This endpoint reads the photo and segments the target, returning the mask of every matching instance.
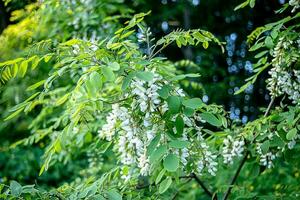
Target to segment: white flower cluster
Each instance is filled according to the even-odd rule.
[[[183,148],[181,151],[180,159],[184,167],[185,166],[186,166],[188,162],[188,157],[190,156],[188,148]],[[188,139],[186,131],[184,131],[182,139],[184,140],[182,141],[188,141]]]
[[[289,149],[293,149],[296,144],[296,140],[299,139],[300,139],[300,134],[296,134],[294,138],[289,142],[288,143],[288,147]]]
[[[273,56],[274,57],[272,61],[273,67],[269,72],[271,76],[267,81],[267,88],[270,92],[271,96],[275,97],[279,96],[283,94],[287,94],[288,98],[295,104],[300,103],[299,98],[300,100],[300,70],[290,69],[290,65],[295,62],[299,59],[299,53],[295,53],[300,47],[291,48],[294,42],[289,40],[286,41],[284,37],[280,37],[279,41],[274,49]],[[300,40],[297,41],[299,47]]]
[[[158,132],[164,132],[165,128],[164,122],[161,118],[161,115],[168,110],[167,102],[160,99],[158,92],[166,82],[158,74],[153,71],[154,77],[152,81],[146,81],[135,79],[130,83],[130,95],[133,94],[133,98],[126,102],[128,106],[113,104],[111,113],[106,118],[106,123],[99,132],[100,137],[115,142],[114,150],[118,153],[120,161],[126,169],[122,174],[123,180],[129,180],[135,170],[139,168],[139,174],[145,176],[150,174],[150,165],[147,153],[147,147]],[[214,176],[217,171],[217,154],[209,147],[201,133],[202,128],[198,124],[203,122],[199,114],[195,113],[193,116],[189,117],[183,114],[181,116],[185,125],[182,136],[179,140],[188,141],[190,145],[188,147],[180,149],[171,149],[172,153],[178,155],[182,164],[181,167],[184,171],[189,164],[196,167],[196,172],[201,174],[205,171]],[[242,140],[239,143],[234,145],[234,155],[239,156],[242,152]],[[184,97],[184,92],[179,88],[175,88],[171,93]],[[194,132],[196,130],[197,138],[189,138],[189,134]],[[162,137],[158,145],[166,141],[166,137]],[[177,116],[176,114],[172,120],[175,121]],[[123,95],[129,98],[129,93]],[[176,133],[176,129],[173,131]]]
[[[107,117],[107,122],[102,128],[99,132],[100,136],[105,138],[110,141],[117,131],[117,137],[118,139],[116,145],[116,150],[119,154],[120,160],[121,163],[129,166],[137,164],[140,169],[141,175],[147,175],[149,168],[149,162],[146,156],[146,147],[149,143],[149,139],[143,135],[142,127],[139,127],[136,121],[132,118],[132,114],[130,110],[125,107],[121,107],[114,103],[112,111]]]
[[[289,0],[289,5],[293,7],[292,12],[291,10],[292,13],[296,11],[296,9],[300,8],[300,0]]]
[[[140,174],[145,176],[149,174],[150,165],[149,160],[146,154],[146,148],[158,132],[165,127],[159,119],[160,115],[157,114],[157,110],[164,112],[168,109],[166,103],[162,103],[157,92],[161,87],[161,77],[155,73],[153,80],[148,82],[135,79],[131,82],[131,87],[134,97],[131,104],[128,108],[117,104],[113,104],[111,113],[107,116],[106,123],[99,132],[100,137],[104,138],[110,141],[115,134],[116,138],[116,143],[115,148],[119,155],[120,161],[123,164],[129,166],[137,166],[140,170]],[[128,180],[128,174],[123,176]],[[139,115],[135,114],[139,111]]]
[[[115,129],[118,117],[119,112],[119,108],[118,104],[114,104],[113,106],[112,104],[112,110],[110,114],[106,117],[106,121],[107,123],[103,125],[102,129],[98,131],[100,137],[107,139],[109,141],[113,140],[112,139],[112,137],[115,133]]]
[[[141,80],[133,80],[131,84],[132,91],[133,95],[135,95],[138,97],[136,101],[136,104],[132,104],[132,107],[136,107],[136,105],[138,105],[140,109],[140,111],[145,113],[149,115],[149,112],[153,112],[156,111],[157,106],[161,103],[161,101],[157,92],[161,88],[161,84],[157,84],[155,83],[161,80],[161,77],[159,75],[155,74],[154,78],[150,81],[148,82]]]
[[[257,152],[260,156],[260,163],[262,166],[266,166],[268,168],[272,168],[273,166],[273,161],[276,157],[276,155],[271,152],[267,152],[266,154],[263,154],[261,147],[261,144],[259,143],[258,142],[256,150]]]
[[[224,144],[223,150],[222,151],[222,155],[224,159],[224,163],[227,164],[233,164],[233,158],[236,157],[240,157],[243,155],[244,147],[245,143],[243,139],[239,139],[235,140],[230,135],[225,138],[223,142]]]
[[[201,158],[198,160],[197,165],[197,172],[200,174],[202,174],[205,167],[207,169],[208,173],[209,173],[213,176],[215,176],[217,171],[217,167],[218,163],[216,161],[217,155],[213,154],[209,149],[209,146],[204,142],[203,141],[200,145],[202,154]]]

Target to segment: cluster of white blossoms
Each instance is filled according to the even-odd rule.
[[[103,125],[102,129],[97,132],[100,134],[101,138],[102,137],[109,141],[113,140],[112,139],[112,137],[115,133],[115,129],[118,117],[119,112],[119,108],[118,104],[113,104],[112,106],[112,110],[106,118],[106,121],[107,123]]]
[[[289,0],[289,5],[293,7],[292,11],[290,12],[295,12],[296,10],[296,9],[300,8],[300,0]]]
[[[182,117],[187,128],[184,129],[183,135],[181,140],[188,141],[187,133],[186,129],[188,128],[192,130],[196,130],[196,138],[190,138],[190,142],[191,144],[189,148],[183,148],[181,151],[181,156],[180,154],[181,161],[185,167],[188,164],[190,155],[192,158],[191,163],[196,165],[196,170],[200,175],[203,174],[204,170],[206,170],[210,175],[215,176],[217,171],[217,167],[218,163],[216,162],[217,156],[217,154],[213,153],[205,141],[202,135],[202,127],[201,127],[197,125],[197,121],[199,122],[203,122],[203,121],[199,115],[195,114],[191,117],[188,117],[184,115]],[[184,93],[177,88],[176,87],[177,94],[185,95],[184,94]]]
[[[126,105],[113,104],[112,111],[108,115],[106,119],[106,123],[99,132],[99,136],[115,143],[114,149],[118,154],[121,163],[125,166],[139,170],[139,174],[145,176],[149,175],[150,171],[150,167],[149,158],[147,154],[147,147],[155,136],[161,132],[165,132],[166,127],[164,121],[161,117],[168,109],[167,102],[160,98],[158,91],[162,88],[164,84],[169,84],[159,75],[153,71],[154,76],[151,81],[145,81],[134,78],[130,85],[130,92],[125,94],[124,97],[132,96],[131,100],[126,101]],[[206,142],[201,132],[202,128],[198,125],[204,122],[197,113],[189,117],[184,114],[178,114],[172,117],[173,122],[180,115],[183,120],[185,126],[180,140],[189,142],[190,146],[180,149],[168,149],[179,157],[182,164],[181,168],[186,171],[187,165],[192,165],[196,167],[195,172],[201,174],[205,171],[214,176],[217,171],[217,155]],[[242,140],[239,143],[234,145],[234,152],[237,157],[242,153]],[[182,97],[186,96],[181,88],[175,88],[171,93]],[[128,173],[122,172],[122,176],[125,180],[129,180],[132,173]],[[162,137],[157,145],[161,145],[169,139]],[[196,137],[189,137],[189,134],[196,134]],[[176,127],[173,132],[176,134]],[[132,170],[126,170],[132,172]]]
[[[157,106],[161,103],[161,101],[159,97],[158,90],[161,89],[162,85],[160,84],[155,84],[163,79],[157,74],[155,74],[153,79],[152,80],[148,82],[141,80],[137,79],[132,81],[131,86],[133,95],[135,95],[138,97],[135,103],[132,104],[132,107],[136,107],[136,105],[138,105],[140,109],[141,112],[146,113],[147,116],[151,112],[157,111],[156,110]]]
[[[261,144],[259,143],[258,142],[256,150],[260,157],[259,160],[260,158],[260,163],[262,166],[266,166],[268,168],[272,168],[273,166],[273,161],[276,157],[276,154],[272,153],[271,151],[264,154],[263,153],[261,148]]]
[[[106,117],[106,123],[99,132],[100,137],[104,138],[110,141],[115,135],[116,141],[115,149],[118,153],[121,163],[128,166],[137,166],[140,170],[140,174],[144,176],[148,175],[150,167],[149,160],[147,156],[147,147],[151,141],[160,130],[164,129],[164,126],[161,120],[159,120],[160,116],[156,111],[165,112],[168,108],[166,103],[161,101],[157,92],[161,87],[161,77],[157,74],[155,74],[153,80],[148,82],[136,79],[133,80],[130,87],[134,96],[132,100],[131,105],[127,107],[116,104],[113,105],[111,113]],[[125,174],[124,177],[129,178]]]
[[[213,176],[215,176],[217,171],[217,167],[218,163],[216,162],[217,156],[217,155],[212,153],[209,149],[209,146],[204,142],[203,141],[200,145],[201,150],[201,154],[200,158],[197,163],[197,172],[200,174],[202,174],[204,169],[206,168],[209,174],[210,174]]]
[[[244,149],[244,147],[245,143],[243,139],[239,139],[235,140],[230,135],[225,138],[223,142],[224,145],[222,151],[222,155],[224,159],[224,163],[227,164],[232,164],[233,162],[233,158],[236,157],[242,157]]]
[[[296,134],[293,139],[289,142],[288,143],[288,147],[289,149],[293,149],[296,144],[296,140],[299,139],[300,139],[300,134]]]
[[[281,37],[278,42],[274,49],[273,56],[274,57],[272,61],[273,67],[269,72],[271,76],[267,81],[267,88],[270,92],[271,96],[276,97],[281,95],[286,94],[291,101],[295,104],[300,103],[299,98],[300,100],[300,70],[291,69],[291,64],[296,62],[299,58],[299,53],[298,55],[297,50],[299,50],[300,40],[297,41],[297,47],[293,47],[294,41],[287,40],[283,37]]]
[[[181,153],[180,157],[181,163],[182,161],[183,166],[186,166],[188,162],[188,157],[190,156],[188,148],[183,148],[180,153]],[[184,141],[188,141],[188,139],[186,131],[184,131],[182,139]]]

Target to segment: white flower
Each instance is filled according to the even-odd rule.
[[[244,150],[244,144],[245,144],[243,140],[242,139],[238,140],[234,140],[230,135],[223,141],[224,145],[223,147],[222,154],[224,159],[224,163],[227,164],[232,164],[233,162],[233,158],[236,157],[241,157]]]
[[[216,160],[217,156],[212,153],[212,152],[208,150],[208,146],[206,143],[202,142],[200,146],[201,147],[202,155],[197,163],[197,170],[199,174],[202,174],[203,169],[206,168],[209,174],[210,174],[213,176],[215,176],[217,171],[217,168],[216,168],[218,164],[217,163],[215,160]]]
[[[190,155],[189,152],[188,148],[183,148],[181,151],[181,153],[180,158],[183,165],[186,166],[188,162],[187,159],[189,156]],[[184,131],[182,139],[184,141],[188,141],[187,135],[186,131]]]
[[[149,161],[146,155],[146,153],[142,154],[139,158],[139,160],[138,167],[140,168],[140,172],[142,176],[147,176],[149,173],[150,166]]]
[[[276,154],[271,153],[273,152],[268,152],[265,154],[262,153],[261,145],[262,144],[258,143],[256,149],[257,152],[260,156],[260,163],[262,166],[266,166],[268,168],[272,168],[273,166],[273,161],[276,157]]]
[[[271,96],[276,97],[287,93],[288,98],[295,104],[300,104],[300,70],[292,69],[291,64],[296,62],[299,58],[299,54],[296,52],[299,52],[299,42],[295,42],[285,38],[286,37],[281,37],[278,42],[273,51],[273,58],[272,62],[273,68],[268,72],[271,76],[267,81],[267,88],[270,92]],[[296,47],[292,44],[298,44]]]
[[[296,144],[296,142],[297,141],[293,140],[288,143],[288,147],[289,149],[293,149]]]
[[[289,5],[292,6],[293,6],[293,8],[291,12],[296,12],[294,11],[300,7],[300,0],[289,0]]]
[[[115,128],[117,121],[119,113],[118,114],[119,106],[117,104],[113,104],[115,105],[112,105],[112,112],[107,116],[106,121],[107,123],[104,125],[103,125],[102,129],[98,131],[99,134],[101,138],[105,138],[109,141],[111,141],[112,137],[113,136],[115,132]]]
[[[267,167],[268,168],[272,168],[273,164],[273,160],[277,157],[271,152],[269,152],[266,154],[261,155],[260,160],[260,164]]]

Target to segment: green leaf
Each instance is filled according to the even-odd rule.
[[[169,98],[168,96],[167,103],[168,101],[168,106],[170,113],[171,113],[175,114],[179,112],[181,105],[181,99],[177,96],[170,96]]]
[[[264,43],[262,42],[260,42],[255,44],[248,50],[250,51],[254,51],[264,46]]]
[[[102,79],[101,75],[97,72],[96,73],[95,71],[91,73],[89,77],[89,81],[92,83],[90,84],[94,86],[97,91],[101,89],[102,87]]]
[[[106,80],[111,82],[115,80],[115,75],[113,71],[111,71],[113,70],[107,67],[103,67],[102,70],[104,76]]]
[[[41,60],[40,58],[36,57],[32,62],[31,67],[33,71],[36,67],[37,67]]]
[[[198,109],[198,108],[202,107],[203,103],[201,99],[199,98],[191,98],[193,99],[188,99],[183,101],[182,104],[187,107],[194,109]]]
[[[28,62],[26,60],[24,61],[20,64],[19,71],[19,73],[21,77],[24,77],[27,71],[28,66]]]
[[[44,61],[47,63],[52,57],[52,55],[45,55],[44,57]]]
[[[71,46],[77,44],[81,43],[80,42],[80,40],[78,39],[71,39],[63,43],[60,44],[66,46]]]
[[[162,169],[156,178],[155,183],[157,185],[158,185],[164,175],[166,171],[166,169]]]
[[[109,64],[110,68],[114,71],[118,71],[120,68],[120,67],[119,63],[115,62],[113,62]]]
[[[101,153],[105,153],[110,146],[111,146],[112,142],[110,141],[111,142],[106,142],[101,145],[98,150],[100,154]]]
[[[254,8],[255,4],[255,0],[250,0],[249,5],[251,8]]]
[[[244,2],[235,7],[234,10],[235,11],[242,8],[246,7],[249,3],[249,0],[248,0]]]
[[[159,193],[162,194],[163,193],[171,186],[172,182],[172,178],[170,177],[168,177],[168,178],[162,181],[159,187]]]
[[[101,75],[97,72],[93,72],[89,75],[89,79],[85,82],[85,86],[88,94],[90,97],[96,97],[98,92],[102,87],[102,82]]]
[[[187,148],[189,146],[189,142],[188,141],[178,140],[172,140],[169,144],[170,147],[175,148],[181,149],[183,148]]]
[[[10,182],[10,186],[11,194],[12,196],[19,197],[21,195],[22,191],[22,186],[17,182],[13,180],[13,181]]]
[[[168,98],[170,91],[170,87],[168,85],[164,85],[159,91],[158,89],[158,94],[159,94],[161,98],[166,99]]]
[[[13,77],[16,77],[17,74],[19,69],[18,70],[18,65],[16,64],[14,64],[12,68],[13,73]]]
[[[263,50],[265,51],[262,51],[254,56],[256,58],[260,58],[269,52],[268,50]]]
[[[222,126],[222,121],[221,121],[214,115],[210,113],[206,112],[205,113],[201,113],[200,116],[201,118],[210,124],[217,127]]]
[[[25,59],[23,58],[17,58],[17,59],[5,61],[5,62],[0,63],[0,67],[3,66],[9,65],[16,64],[19,62],[23,61]]]
[[[266,141],[264,141],[260,147],[262,151],[263,155],[264,154],[268,153],[270,145],[270,143],[267,139]]]
[[[187,107],[184,109],[184,114],[189,117],[193,116],[194,114],[194,109]]]
[[[40,81],[30,86],[26,89],[26,91],[30,91],[35,89],[39,87],[44,84],[46,80],[41,80],[43,81]]]
[[[177,134],[182,135],[184,128],[184,121],[181,116],[178,115],[175,121],[175,125],[177,133]]]
[[[179,165],[179,159],[177,155],[173,154],[168,154],[163,163],[164,168],[168,171],[173,172],[174,172],[178,169]]]
[[[134,76],[134,73],[131,73],[129,74],[123,79],[122,88],[123,91],[127,89],[129,87],[132,80]]]
[[[129,36],[136,31],[134,30],[130,30],[132,31],[129,31],[122,35],[120,39],[121,39],[125,38]]]
[[[278,30],[277,29],[273,29],[271,33],[271,37],[274,39],[276,39],[278,35]]]
[[[210,44],[206,41],[202,43],[203,48],[206,49],[207,49],[209,45]]]
[[[151,81],[154,77],[154,76],[152,72],[145,71],[141,71],[136,73],[136,77],[142,80],[147,81]]]
[[[115,190],[111,190],[107,192],[107,196],[108,200],[122,200],[122,198],[121,194],[120,194]]]
[[[176,81],[184,79],[188,77],[189,78],[193,78],[200,77],[200,75],[198,74],[182,74],[178,75],[170,79],[170,81]]]
[[[147,155],[150,156],[152,154],[159,142],[161,137],[161,134],[157,134],[151,141],[149,145],[147,147]]]
[[[286,138],[288,140],[293,140],[297,133],[297,130],[298,129],[294,128],[292,129],[287,133]]]
[[[161,158],[167,151],[168,150],[166,145],[162,145],[160,146],[152,152],[152,153],[149,159],[151,164],[152,163],[153,163],[161,159]]]
[[[274,46],[273,39],[269,36],[267,36],[265,40],[265,43],[266,47],[270,49],[271,48]]]
[[[9,120],[13,118],[23,111],[24,107],[21,107],[21,108],[17,110],[5,118],[4,121],[5,121]]]
[[[70,95],[70,93],[68,93],[66,94],[60,98],[58,100],[57,98],[56,105],[57,106],[62,105],[62,104],[66,102],[66,101]]]
[[[251,82],[247,82],[247,83],[243,85],[240,89],[235,92],[234,95],[236,95],[242,92],[251,85]]]

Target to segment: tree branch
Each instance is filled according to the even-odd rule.
[[[195,173],[191,173],[190,175],[186,175],[178,177],[181,179],[193,179],[202,187],[204,191],[209,197],[213,198],[213,200],[217,200],[217,196],[215,195],[210,191],[209,190]],[[134,187],[137,189],[144,189],[149,187],[154,186],[157,184],[153,183],[152,184],[142,185],[138,185]],[[159,183],[156,185],[160,184],[160,181]]]
[[[236,181],[239,175],[242,168],[246,161],[249,154],[249,151],[247,151],[240,164],[237,170],[232,178],[229,186],[223,198],[223,200],[227,200],[227,199],[229,196],[231,192],[232,188],[232,187]]]
[[[192,173],[191,175],[191,179],[192,177],[203,189],[208,196],[213,197],[213,193],[208,190],[208,189],[200,179],[195,173]],[[213,199],[218,199],[216,197]]]
[[[249,154],[249,153],[248,149],[240,164],[237,170],[232,178],[229,186],[223,198],[223,200],[227,200],[231,192],[232,188],[232,187],[236,181],[239,175],[242,168],[246,161]],[[264,114],[264,117],[266,117],[269,113],[271,109],[271,108],[274,103],[275,98],[271,98],[271,100]],[[254,142],[258,135],[256,137],[255,135],[253,142]]]

